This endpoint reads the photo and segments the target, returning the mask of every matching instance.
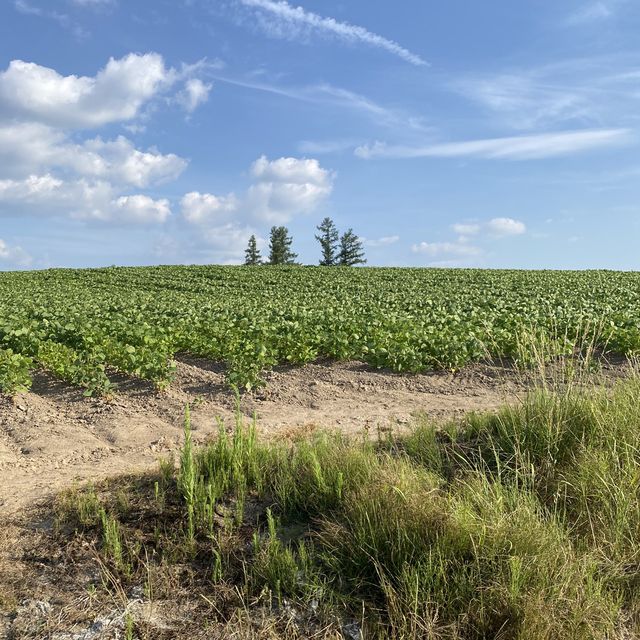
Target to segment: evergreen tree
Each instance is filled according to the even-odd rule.
[[[292,239],[288,234],[288,229],[283,226],[278,227],[274,226],[270,230],[269,260],[269,264],[275,265],[288,264],[294,264],[297,254],[291,251]]]
[[[325,217],[317,229],[321,234],[314,237],[320,242],[322,253],[322,258],[319,263],[322,266],[333,266],[337,264],[337,254],[339,238],[339,233],[334,223],[329,217]]]
[[[251,235],[249,240],[247,249],[245,251],[245,260],[244,264],[252,266],[259,265],[262,263],[262,258],[259,249],[257,248],[257,244],[255,235]]]
[[[353,266],[359,264],[365,264],[364,251],[362,243],[358,236],[354,233],[352,229],[350,229],[342,235],[340,239],[340,246],[338,256],[338,264],[342,266]]]

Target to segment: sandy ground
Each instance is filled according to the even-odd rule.
[[[84,397],[79,390],[38,373],[30,392],[13,399],[0,398],[0,515],[9,516],[27,505],[74,483],[148,468],[181,445],[185,405],[191,404],[194,441],[203,441],[217,432],[219,418],[232,427],[235,399],[225,384],[222,367],[202,359],[180,358],[175,381],[166,392],[158,393],[145,383],[122,380],[118,394],[110,401]],[[398,375],[373,371],[358,363],[317,363],[299,367],[280,368],[267,374],[267,386],[242,398],[241,411],[248,417],[257,414],[259,432],[263,437],[286,436],[320,427],[337,428],[347,432],[396,428],[408,423],[418,413],[434,418],[452,417],[471,410],[486,410],[514,400],[523,392],[524,384],[507,369],[496,366],[475,366],[460,374]]]

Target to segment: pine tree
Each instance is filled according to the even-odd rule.
[[[320,242],[322,253],[322,258],[319,263],[322,266],[333,266],[337,264],[337,253],[339,238],[339,233],[334,223],[329,217],[325,217],[317,229],[321,234],[314,237]]]
[[[352,229],[350,229],[342,235],[340,239],[340,246],[338,256],[338,264],[342,266],[353,266],[359,264],[366,264],[362,242]]]
[[[270,233],[270,245],[269,264],[275,265],[288,264],[294,264],[297,254],[291,251],[292,239],[288,234],[288,229],[283,226],[278,227],[272,226]]]
[[[257,243],[255,235],[251,235],[249,240],[247,249],[245,251],[245,260],[244,264],[252,266],[259,265],[262,263],[262,258],[259,250],[257,247]]]

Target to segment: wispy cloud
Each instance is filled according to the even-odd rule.
[[[629,140],[632,132],[628,129],[598,129],[541,134],[455,142],[413,147],[409,146],[389,145],[379,142],[372,145],[358,147],[355,152],[358,157],[366,159],[377,157],[386,158],[419,158],[424,157],[445,158],[473,157],[486,159],[529,160],[563,156],[594,149],[622,144]]]
[[[284,0],[238,0],[242,6],[256,10],[258,14],[258,23],[267,34],[273,37],[295,39],[307,37],[312,33],[333,37],[347,43],[356,44],[363,44],[384,50],[415,66],[424,66],[428,63],[417,54],[413,53],[396,42],[370,31],[363,27],[344,22],[340,22],[330,17],[324,17],[306,10],[302,6],[294,7]]]
[[[397,243],[400,239],[400,235],[394,235],[390,236],[385,236],[378,238],[368,239],[370,238],[360,238],[365,246],[371,248],[377,248],[389,246]]]
[[[70,0],[71,3],[78,6],[85,7],[95,8],[108,6],[115,5],[117,0]]]
[[[606,126],[607,122],[615,122],[615,127],[635,121],[640,105],[640,94],[637,89],[637,82],[640,77],[640,61],[637,55],[619,55],[567,59],[556,63],[526,68],[512,68],[490,73],[471,75],[446,82],[450,89],[495,114],[501,124],[517,129],[532,129],[555,126],[573,127]]]
[[[328,154],[339,153],[349,151],[360,145],[363,141],[357,141],[353,139],[337,139],[333,140],[320,140],[316,141],[310,140],[303,140],[298,143],[298,149],[301,153],[314,154]]]
[[[433,129],[428,126],[419,118],[400,110],[392,109],[379,104],[363,95],[325,83],[299,87],[293,86],[282,86],[249,80],[219,76],[213,76],[219,82],[276,95],[307,103],[333,106],[348,109],[365,115],[381,126],[398,127],[415,131],[429,132]]]
[[[14,0],[14,8],[20,13],[39,17],[52,20],[59,24],[62,27],[72,32],[75,37],[79,40],[87,38],[90,34],[80,25],[75,22],[66,14],[53,10],[44,9],[38,6],[32,4],[26,0]]]
[[[566,23],[571,26],[597,22],[608,19],[614,16],[616,8],[621,4],[621,0],[599,0],[588,2],[575,11],[567,18]]]

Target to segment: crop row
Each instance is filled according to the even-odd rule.
[[[455,369],[486,357],[511,357],[523,363],[539,357],[542,344],[544,357],[569,354],[582,344],[623,354],[640,353],[640,274],[615,272],[548,272],[400,269],[336,269],[300,267],[267,267],[263,268],[196,266],[41,271],[25,273],[0,273],[0,389],[10,393],[30,386],[30,371],[39,367],[66,381],[84,387],[88,395],[111,393],[115,371],[152,381],[161,388],[173,378],[175,354],[188,353],[226,363],[228,381],[242,389],[257,385],[264,370],[282,363],[303,363],[322,358],[358,361],[400,372],[419,372],[434,369]]]

